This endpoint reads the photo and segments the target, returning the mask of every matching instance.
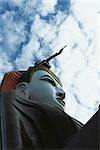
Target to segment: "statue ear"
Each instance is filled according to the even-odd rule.
[[[16,87],[16,91],[21,95],[27,97],[25,98],[29,98],[29,88],[28,83],[24,82],[19,83]]]

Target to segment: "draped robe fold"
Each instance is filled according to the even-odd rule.
[[[67,142],[69,142],[72,137],[79,131],[82,126],[79,122],[75,120],[63,111],[55,107],[45,104],[41,104],[33,100],[28,99],[19,95],[13,90],[10,91],[6,93],[8,94],[3,95],[1,101],[1,122],[2,142],[2,148],[5,149],[15,149],[13,150],[20,149],[41,149],[62,149]]]

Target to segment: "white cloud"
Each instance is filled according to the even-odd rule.
[[[4,14],[3,14],[1,18],[4,25],[3,26],[3,32],[2,36],[4,41],[3,41],[5,49],[5,51],[7,51],[9,55],[10,56],[18,50],[17,48],[17,44],[18,46],[20,42],[25,40],[24,30],[24,26],[25,26],[24,22],[18,20],[18,22],[14,22],[13,19],[14,12],[8,12],[8,11]]]
[[[13,66],[9,59],[9,57],[5,54],[7,53],[4,52],[0,53],[0,82],[3,78],[4,73],[5,73],[12,70],[13,68]]]
[[[24,69],[25,69],[29,67],[29,66],[34,64],[35,63],[33,59],[33,55],[36,51],[37,49],[38,51],[39,45],[39,44],[37,40],[37,39],[38,38],[33,36],[30,41],[22,50],[22,52],[19,57],[18,56],[15,62],[16,62],[17,69],[21,69],[19,70]]]
[[[11,0],[12,3],[14,4],[14,3],[18,6],[23,5],[21,4],[25,1],[23,0]]]
[[[99,59],[100,55],[100,41],[99,43],[100,39],[100,13],[98,13],[97,16],[97,30],[96,34],[97,32],[96,37],[96,42],[95,40],[96,46],[96,53],[95,60],[95,64],[97,64],[97,68],[100,73],[100,57]],[[99,3],[100,3],[100,2],[99,1]],[[100,6],[100,5],[99,4],[99,6]],[[97,61],[96,62],[96,60],[97,60]]]
[[[41,15],[44,16],[48,15],[48,13],[53,13],[55,9],[55,5],[57,4],[57,0],[45,0],[47,1],[43,0],[42,0],[41,5],[40,4],[38,9]]]
[[[45,38],[48,34],[50,32],[51,28],[50,24],[47,23],[41,19],[40,20],[40,16],[38,15],[36,15],[34,21],[31,31],[32,31],[34,35],[35,33],[37,37],[38,36],[40,38],[44,38],[45,40]]]
[[[75,2],[72,8],[75,15],[78,19],[79,21],[80,19],[80,23],[81,21],[84,27],[86,32],[88,32],[92,30],[92,29],[96,29],[96,25],[97,21],[96,23],[97,14],[97,10],[98,4],[96,0],[91,1],[87,1],[79,0],[81,1],[77,1],[76,4]]]
[[[89,107],[94,107],[95,103],[99,98],[98,91],[98,81],[96,73],[94,71],[87,67],[87,69],[85,66],[85,70],[84,68],[75,80],[74,79],[74,84],[76,88],[73,90],[75,90],[74,92],[79,96],[81,101],[83,101],[81,102]]]
[[[94,115],[95,111],[91,110],[92,109],[87,109],[87,107],[85,107],[77,103],[76,102],[73,96],[74,95],[68,94],[70,95],[67,95],[66,103],[65,110],[67,110],[67,113],[71,116],[75,118],[84,124]]]

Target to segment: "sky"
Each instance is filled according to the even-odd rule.
[[[57,52],[64,46],[67,44],[67,47],[63,50],[62,54],[58,56],[50,62],[52,69],[62,82],[64,89],[66,93],[66,100],[65,112],[78,120],[83,123],[86,123],[93,115],[98,109],[100,102],[100,46],[99,42],[100,36],[100,0],[0,0],[0,82],[1,82],[5,73],[12,70],[26,70],[30,66],[34,66],[35,62],[39,60],[40,61],[45,59]]]

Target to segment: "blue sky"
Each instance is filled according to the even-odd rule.
[[[52,69],[58,75],[62,82],[65,91],[67,96],[66,99],[66,103],[65,112],[74,117],[84,123],[88,121],[91,116],[97,111],[100,100],[100,58],[99,60],[100,52],[100,46],[99,42],[100,30],[99,28],[100,24],[100,2],[97,0],[34,0],[0,0],[0,82],[1,82],[5,73],[12,70],[23,70],[34,64],[38,60],[42,60],[47,58],[56,52],[60,49],[67,44],[67,46],[64,50],[62,54],[55,59],[51,61]]]

